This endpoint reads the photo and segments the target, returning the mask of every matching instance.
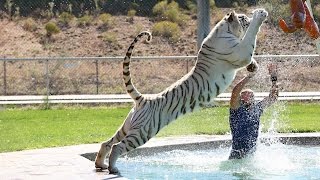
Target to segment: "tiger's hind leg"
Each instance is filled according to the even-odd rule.
[[[111,149],[113,145],[121,141],[126,135],[127,127],[126,127],[131,118],[132,118],[133,110],[131,110],[122,126],[120,128],[115,134],[113,137],[106,141],[102,143],[99,151],[97,154],[95,161],[95,167],[98,169],[107,169],[108,167],[105,163],[105,159],[107,155],[109,155]]]
[[[125,136],[121,133],[120,129],[112,138],[107,141],[106,141],[102,143],[99,151],[96,157],[95,162],[95,167],[98,169],[102,169],[100,170],[107,169],[108,167],[105,163],[105,159],[106,157],[109,153],[111,149],[112,145],[117,143]]]
[[[116,166],[116,162],[119,157],[120,156],[130,151],[135,149],[140,146],[144,144],[147,140],[148,139],[144,138],[140,130],[139,132],[135,131],[133,132],[129,132],[129,134],[122,140],[120,142],[113,145],[111,151],[109,158],[109,165],[108,169],[110,174],[118,174],[119,172]]]

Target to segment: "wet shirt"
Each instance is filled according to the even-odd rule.
[[[241,158],[250,153],[255,151],[259,130],[260,117],[263,112],[261,101],[254,104],[249,108],[243,105],[242,105],[237,109],[230,109],[230,119],[229,119],[232,136],[232,148],[231,153],[229,159]]]

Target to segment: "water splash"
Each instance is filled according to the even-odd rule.
[[[139,156],[132,158],[120,158],[118,164],[121,174],[125,177],[131,179],[217,179],[297,179],[301,178],[306,179],[313,179],[320,178],[319,172],[320,170],[320,147],[306,147],[290,145],[284,145],[282,143],[269,145],[262,144],[258,147],[255,155],[242,159],[228,160],[230,148],[226,147],[209,150],[197,150],[193,151],[181,150],[176,150],[165,152],[152,156]]]
[[[266,145],[274,144],[278,144],[280,143],[279,138],[277,138],[278,133],[280,128],[284,128],[287,126],[286,122],[288,117],[283,114],[285,113],[283,113],[286,109],[286,104],[282,102],[277,102],[276,104],[272,105],[273,106],[269,108],[270,113],[271,112],[266,121],[262,122],[261,121],[260,136],[259,134],[260,139],[263,139],[262,143]],[[265,132],[262,132],[262,130],[265,126],[266,128]]]

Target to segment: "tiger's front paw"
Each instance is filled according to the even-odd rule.
[[[263,21],[267,18],[268,14],[268,12],[266,10],[262,9],[257,9],[253,11],[253,20],[255,21],[260,25],[261,25]]]

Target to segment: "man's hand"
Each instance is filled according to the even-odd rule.
[[[273,85],[270,91],[270,97],[275,100],[276,100],[279,95],[279,90],[278,85]]]
[[[277,66],[278,65],[274,64],[270,63],[272,64],[268,64],[268,66],[267,66],[270,77],[271,80],[273,85],[275,85],[277,80],[278,70],[277,71]]]
[[[279,94],[279,89],[277,83],[277,76],[278,74],[277,65],[275,64],[270,63],[272,64],[268,64],[268,70],[270,77],[270,78],[272,82],[272,86],[270,91],[270,95],[269,95],[271,99],[271,101],[276,101]]]

